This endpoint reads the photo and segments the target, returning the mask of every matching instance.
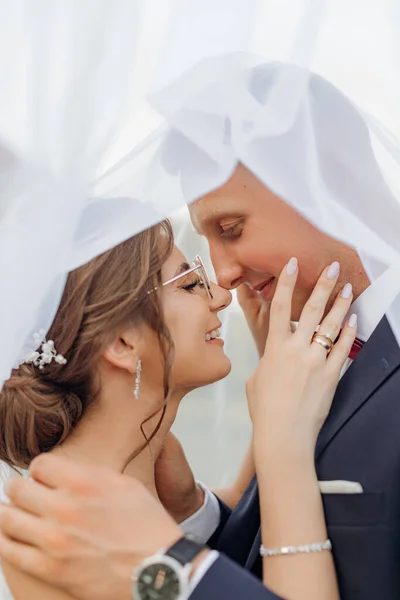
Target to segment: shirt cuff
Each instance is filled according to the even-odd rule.
[[[190,592],[189,597],[209,569],[219,556],[218,552],[212,549],[206,556],[198,566],[196,570],[191,578],[190,583]]]
[[[196,482],[204,490],[204,503],[195,513],[181,523],[180,526],[184,533],[193,536],[199,543],[206,543],[217,529],[221,519],[221,510],[216,496],[204,485],[200,482]]]

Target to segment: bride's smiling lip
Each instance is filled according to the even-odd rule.
[[[221,328],[222,326],[223,325],[219,322],[218,322],[215,327],[214,327],[205,333],[207,334],[205,335],[210,334],[211,334],[212,331],[215,331]]]
[[[253,288],[263,299],[267,300],[271,300],[273,284],[275,277],[272,276],[267,280],[261,283],[254,287]]]
[[[219,332],[221,327],[223,325],[219,322],[216,327],[215,327],[206,333],[206,342],[208,344],[221,346],[221,348],[224,344],[224,340],[220,337],[217,337],[209,339],[207,339],[208,336],[210,338],[212,332]],[[217,334],[220,335],[220,333]]]

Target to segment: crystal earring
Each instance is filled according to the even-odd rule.
[[[142,367],[141,365],[141,361],[140,358],[137,362],[136,369],[136,376],[134,392],[134,397],[136,400],[139,399],[140,388],[141,376]]]

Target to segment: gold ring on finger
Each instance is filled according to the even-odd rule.
[[[312,342],[315,342],[321,345],[327,352],[327,356],[329,355],[333,348],[333,342],[329,336],[323,334],[315,333],[312,338]]]
[[[333,344],[335,340],[334,336],[328,332],[323,333],[317,332],[315,332],[322,336],[328,338]]]
[[[315,333],[314,335],[318,335],[317,334],[323,337],[325,337],[332,341],[333,345],[334,344],[338,336],[336,335],[331,334],[330,332],[324,332],[323,334],[320,327]]]
[[[315,337],[318,336],[324,339],[333,346],[336,338],[334,338],[334,336],[328,332],[323,333],[319,330],[315,332],[312,339],[314,340]]]

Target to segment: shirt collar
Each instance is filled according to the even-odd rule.
[[[369,338],[399,293],[400,269],[398,265],[394,265],[390,267],[377,279],[356,299],[352,305],[352,310],[357,316],[357,337],[362,341],[366,342]]]

